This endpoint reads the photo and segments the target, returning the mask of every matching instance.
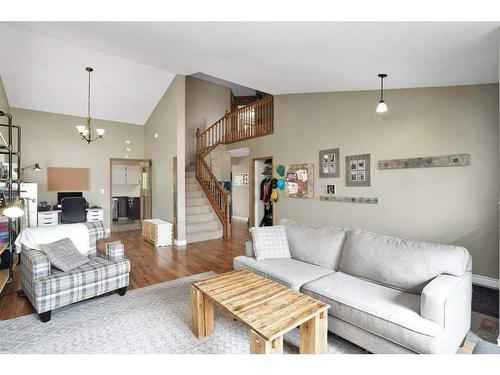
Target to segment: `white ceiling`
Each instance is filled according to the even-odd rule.
[[[121,57],[187,75],[199,72],[274,94],[306,92],[377,89],[379,84],[377,73],[388,73],[387,88],[463,85],[498,82],[498,22],[427,23],[276,23],[201,23],[197,22],[179,23],[156,22],[30,23],[23,22],[15,25]]]
[[[86,117],[88,77],[84,67],[91,66],[95,69],[91,76],[92,86],[92,118],[143,125],[175,76],[172,72],[111,55],[56,39],[3,24],[0,24],[0,73],[10,106],[14,107]]]

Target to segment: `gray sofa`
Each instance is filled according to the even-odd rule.
[[[374,353],[456,353],[470,328],[471,302],[471,258],[467,250],[461,247],[420,241],[411,241],[360,230],[347,230],[340,228],[303,224],[284,220],[291,255],[292,259],[255,260],[252,243],[247,243],[246,255],[233,258],[233,268],[250,270],[330,304],[328,330]]]

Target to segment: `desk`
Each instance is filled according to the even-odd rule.
[[[60,223],[60,215],[61,211],[59,208],[58,210],[42,211],[38,212],[38,227],[46,226],[50,226],[57,225]],[[86,209],[87,213],[87,217],[86,221],[89,222],[104,221],[104,216],[102,208],[90,208]]]

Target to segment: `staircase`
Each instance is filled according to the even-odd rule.
[[[231,238],[230,210],[231,196],[230,192],[225,191],[213,173],[205,159],[211,151],[221,144],[229,144],[271,134],[273,133],[273,97],[269,96],[246,106],[227,113],[210,127],[202,131],[198,128],[196,133],[197,141],[195,172],[194,178],[188,177],[186,172],[186,201],[187,209],[191,208],[190,212],[208,213],[200,208],[209,203],[222,228],[215,230],[213,224],[198,227],[196,223],[192,223],[194,229],[202,228],[200,233],[209,227],[211,233],[221,230],[224,238]],[[187,194],[188,179],[193,179],[199,184],[190,183],[193,194],[191,199]],[[188,221],[187,231],[188,243],[190,236]],[[198,192],[204,193],[205,197],[199,198]],[[192,232],[192,237],[196,238],[195,234],[200,232]]]
[[[198,242],[220,238],[223,236],[223,229],[203,191],[197,181],[195,175],[195,164],[186,167],[185,179],[186,217],[186,234],[188,243]]]

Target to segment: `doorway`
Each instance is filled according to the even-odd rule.
[[[110,192],[112,220],[111,221],[111,232],[118,232],[136,230],[140,230],[142,220],[146,219],[150,219],[152,214],[151,185],[152,178],[151,173],[151,160],[110,158]]]
[[[273,203],[271,199],[273,166],[273,156],[267,156],[269,157],[254,158],[252,164],[252,210],[253,221],[251,226],[259,227],[262,226],[272,226],[274,222],[273,216]]]
[[[238,149],[230,151],[231,155],[231,223],[234,224],[239,225],[240,228],[244,227],[248,228],[250,224],[250,202],[251,198],[250,181],[250,159],[248,155],[249,151],[247,147],[246,149]]]

